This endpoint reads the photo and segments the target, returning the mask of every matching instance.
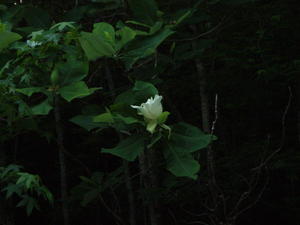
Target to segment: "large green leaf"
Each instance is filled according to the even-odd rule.
[[[167,169],[171,172],[176,176],[180,176],[189,177],[196,180],[196,173],[199,171],[200,167],[199,163],[195,160],[191,154],[196,151],[204,148],[208,146],[212,140],[216,140],[215,136],[209,135],[204,133],[198,128],[194,126],[184,123],[178,123],[172,127],[171,137],[166,146],[164,150],[164,155],[167,161]]]
[[[154,96],[159,93],[158,92],[158,91],[154,85],[148,82],[142,81],[136,81],[132,90],[129,90],[122,93],[116,97],[115,102],[115,103],[126,104],[129,106],[129,105],[142,103],[143,102],[149,98]]]
[[[174,150],[178,152],[182,152],[191,153],[204,148],[208,146],[212,140],[215,140],[215,137],[208,134],[203,133],[200,129],[194,126],[190,125],[186,123],[179,123],[173,126],[172,127],[172,134],[170,139],[169,144]]]
[[[87,61],[80,61],[73,57],[68,57],[67,61],[65,62],[60,62],[56,64],[56,68],[54,68],[58,70],[58,84],[61,86],[67,85],[72,83],[75,82],[81,81],[83,78],[87,76],[89,68],[89,65]]]
[[[108,153],[122,158],[128,161],[134,161],[139,154],[144,150],[144,146],[145,138],[138,136],[131,136],[126,139],[122,140],[115,148],[107,149],[103,149],[102,152],[104,153]]]
[[[167,163],[167,168],[170,172],[176,176],[181,177],[188,177],[194,179],[198,178],[197,177],[197,172],[199,171],[200,167],[199,163],[195,160],[191,154],[187,154],[183,152],[178,152],[178,148],[177,150],[173,148],[173,146],[168,144],[166,149],[165,147],[164,151],[164,155],[166,159]]]
[[[99,89],[100,88],[93,88],[89,89],[86,84],[82,81],[79,81],[63,87],[59,89],[59,92],[62,97],[69,102],[76,98],[81,98],[87,96],[91,94],[95,91]]]
[[[111,57],[115,54],[115,50],[110,43],[103,39],[102,39],[100,35],[96,33],[82,32],[81,31],[81,35],[79,39],[81,45],[86,55],[89,60],[95,60],[101,57],[108,56],[106,57]]]
[[[141,40],[136,40],[134,43],[130,44],[129,49],[124,53],[123,54],[121,58],[124,62],[127,69],[130,69],[136,61],[142,58],[144,58],[155,53],[157,47],[168,37],[174,33],[175,32],[171,30],[167,28],[166,28],[152,36],[148,36]]]
[[[0,31],[0,50],[2,50],[2,49],[7,47],[10,44],[22,38],[19,34],[13,32],[7,31]]]
[[[48,99],[47,99],[41,103],[37,105],[32,107],[31,110],[33,115],[47,115],[53,107],[50,105]]]
[[[109,43],[113,46],[115,46],[115,31],[113,26],[109,24],[104,22],[99,22],[101,23],[95,23],[94,26],[93,33],[99,35],[99,37]]]
[[[114,103],[119,107],[121,105],[127,104],[128,106],[136,103],[136,98],[135,100],[134,92],[132,90],[128,90],[124,92],[123,92],[117,96]]]
[[[135,100],[142,103],[143,102],[149,98],[155,96],[157,93],[158,95],[158,90],[156,88],[152,83],[141,81],[136,81],[134,86],[132,90],[134,92]]]

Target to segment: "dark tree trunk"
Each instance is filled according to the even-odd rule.
[[[55,113],[54,111],[55,116],[56,130],[57,139],[58,151],[58,155],[60,168],[60,172],[61,192],[62,206],[62,210],[64,225],[69,225],[69,214],[68,199],[67,188],[68,190],[67,181],[67,173],[65,155],[65,149],[64,142],[63,129],[61,121],[61,117],[60,106],[59,96],[54,96],[55,100]]]

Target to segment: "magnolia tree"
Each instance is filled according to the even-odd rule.
[[[63,105],[68,104],[72,105],[74,101],[93,95],[100,94],[101,87],[88,87],[87,79],[90,65],[95,60],[109,59],[115,62],[120,60],[128,71],[140,59],[146,58],[154,53],[161,42],[174,33],[175,25],[163,25],[160,21],[152,26],[148,32],[132,28],[121,22],[116,30],[112,25],[103,22],[94,24],[92,32],[80,31],[79,27],[73,22],[62,22],[52,26],[47,30],[34,31],[23,37],[17,33],[11,31],[11,27],[2,22],[0,33],[1,42],[0,46],[3,51],[9,53],[7,62],[0,72],[2,86],[5,93],[17,98],[15,111],[19,118],[31,118],[36,123],[54,115],[56,136],[46,136],[50,142],[53,138],[58,145],[61,183],[61,194],[65,224],[68,224],[67,183],[67,174],[65,159],[64,129],[62,125]],[[159,95],[158,89],[152,84],[150,80],[144,81],[136,79],[127,90],[115,96],[111,104],[104,107],[106,111],[80,114],[68,119],[72,122],[85,129],[89,132],[102,130],[106,128],[113,128],[116,132],[119,142],[114,148],[101,148],[101,154],[111,154],[130,162],[139,161],[141,175],[145,188],[159,185],[153,181],[157,179],[159,170],[165,169],[175,176],[196,179],[200,168],[199,161],[194,159],[194,153],[208,146],[215,137],[204,133],[198,128],[186,123],[169,124],[167,120],[170,113],[163,110],[162,101],[163,97]],[[98,197],[98,191],[93,190],[91,198],[89,192],[82,195],[89,195],[89,200],[83,200],[84,205]],[[153,174],[152,178],[147,177],[147,170]],[[84,109],[95,104],[86,104]],[[93,178],[83,178],[83,182],[88,180]],[[36,101],[33,96],[39,96]]]

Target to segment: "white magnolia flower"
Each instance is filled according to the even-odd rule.
[[[154,98],[152,97],[148,99],[145,103],[143,103],[139,106],[131,105],[131,107],[137,109],[139,114],[144,116],[146,119],[151,120],[157,120],[158,118],[163,112],[162,103],[161,105],[162,96],[156,95],[155,94]]]
[[[29,40],[27,40],[27,45],[32,48],[33,48],[42,44],[43,43],[35,41]]]

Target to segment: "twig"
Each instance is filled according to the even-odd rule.
[[[253,207],[261,198],[261,197],[263,194],[266,188],[268,183],[269,183],[269,178],[270,180],[269,176],[267,176],[267,180],[265,182],[258,195],[257,194],[257,198],[254,201],[244,208],[240,210],[240,211],[236,213],[235,218],[236,218],[244,212]]]
[[[258,167],[252,169],[254,170],[258,170],[263,167],[279,152],[280,152],[284,145],[286,133],[286,126],[285,126],[287,114],[291,104],[292,97],[293,97],[290,85],[288,88],[289,92],[289,97],[288,102],[286,106],[283,114],[281,123],[282,125],[282,131],[280,144],[278,148],[273,152],[262,162],[261,163]]]
[[[264,184],[260,191],[255,200],[242,209],[238,211],[239,208],[241,204],[244,200],[248,199],[250,195],[256,187],[258,183],[262,169],[262,168],[266,168],[267,163],[282,149],[284,144],[286,133],[286,124],[285,126],[287,114],[291,104],[292,96],[292,92],[290,87],[288,87],[289,91],[289,98],[283,114],[281,122],[282,126],[282,131],[280,144],[278,148],[267,157],[263,160],[261,162],[258,166],[252,169],[254,173],[251,178],[251,182],[250,180],[249,185],[248,191],[243,192],[237,202],[234,208],[229,215],[231,215],[234,219],[236,218],[244,212],[252,207],[258,202],[265,190],[269,181],[269,176],[267,176],[267,179]]]
[[[91,175],[91,171],[89,170],[88,166],[84,164],[81,160],[71,153],[69,152],[65,149],[62,151],[70,158],[74,161],[75,161],[82,166],[82,167],[85,171],[87,175]]]
[[[221,20],[216,26],[209,30],[194,37],[181,39],[169,40],[172,41],[178,42],[187,41],[192,41],[198,39],[202,37],[204,37],[214,32],[220,28],[222,24],[223,25],[224,24],[226,17],[223,17]]]
[[[211,135],[213,135],[215,130],[215,128],[218,118],[218,94],[216,94],[215,97],[215,101],[214,110],[215,118],[212,124],[211,131]]]

